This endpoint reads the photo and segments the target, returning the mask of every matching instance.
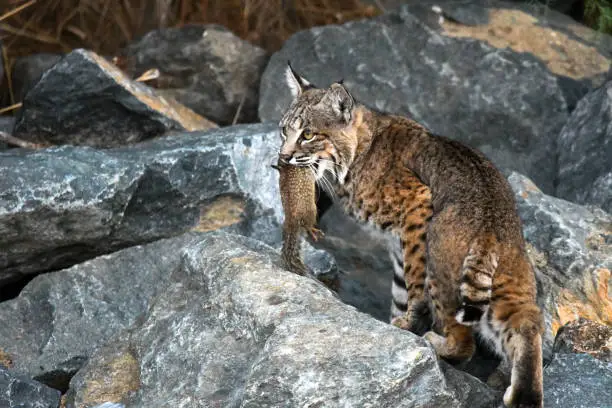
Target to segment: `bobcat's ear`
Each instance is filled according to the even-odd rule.
[[[288,60],[287,65],[285,72],[286,81],[288,85],[292,95],[293,99],[295,99],[307,88],[312,86],[311,83],[304,78],[299,75],[291,66]]]
[[[337,115],[343,118],[344,122],[348,124],[352,117],[352,112],[355,105],[355,101],[353,97],[350,93],[342,83],[342,81],[334,83],[330,86],[330,92],[331,104],[332,108]]]

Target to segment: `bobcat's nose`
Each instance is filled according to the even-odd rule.
[[[284,163],[287,164],[288,164],[292,157],[292,154],[288,154],[280,153],[279,156],[279,160]]]

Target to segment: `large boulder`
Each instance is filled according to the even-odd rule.
[[[120,60],[129,74],[135,77],[150,69],[157,69],[161,74],[152,84],[157,87],[160,94],[174,98],[194,111],[224,126],[235,122],[256,122],[260,78],[268,59],[266,51],[239,38],[223,27],[215,25],[188,25],[180,28],[166,28],[150,32],[124,50]]]
[[[600,88],[586,95],[580,102],[561,131],[558,144],[559,164],[559,173],[556,192],[558,196],[579,203],[596,205],[612,213],[612,80]]]
[[[180,264],[182,249],[202,240],[202,233],[191,232],[177,237],[158,241],[142,246],[135,246],[97,258],[58,272],[43,274],[32,280],[15,299],[0,303],[0,365],[10,366],[14,370],[60,390],[65,390],[70,379],[98,346],[104,344],[108,339],[131,325],[148,310],[157,294],[164,290],[172,273]],[[310,248],[307,252],[306,262],[319,274],[329,273],[333,267],[328,256],[322,256]]]
[[[609,288],[612,281],[612,216],[597,208],[586,207],[546,195],[524,176],[514,173],[508,178],[514,190],[531,259],[537,270],[537,276],[539,283],[539,301],[544,310],[547,327],[545,339],[545,348],[549,356],[554,337],[561,326],[582,317],[606,325],[612,325],[612,299],[609,293]]]
[[[284,271],[275,266],[276,253],[260,243],[243,237],[219,233],[211,233],[182,248],[183,263],[175,269],[169,286],[162,291],[145,317],[129,330],[115,337],[92,356],[86,365],[71,381],[66,407],[90,407],[106,401],[122,402],[127,407],[204,406],[276,407],[281,406],[374,406],[413,407],[422,406],[491,407],[499,396],[477,380],[439,363],[432,348],[421,338],[378,321],[340,302],[332,293],[314,280]]]
[[[587,354],[558,354],[544,370],[544,399],[546,407],[565,408],[609,408],[612,401],[612,364],[600,361]]]
[[[460,140],[480,149],[501,167],[513,169],[532,178],[546,193],[554,193],[557,174],[556,138],[576,101],[595,85],[599,84],[610,66],[612,40],[603,34],[600,41],[590,40],[586,29],[569,23],[567,18],[552,11],[540,17],[514,5],[499,3],[486,7],[470,2],[443,5],[442,17],[428,5],[407,5],[394,12],[372,19],[331,26],[317,27],[293,35],[271,59],[262,79],[259,113],[263,121],[277,121],[290,102],[290,96],[283,74],[288,59],[298,72],[321,87],[342,79],[358,100],[381,111],[412,116],[435,132]]]
[[[164,98],[142,83],[132,81],[115,66],[93,52],[80,49],[71,52],[50,68],[26,95],[16,123],[14,133],[19,138],[37,143],[86,145],[100,147],[110,147],[133,143],[158,136],[172,130],[202,130],[217,127],[213,123],[170,98]]]
[[[60,392],[28,378],[24,376],[12,373],[5,368],[0,363],[0,407],[7,408],[58,408],[60,403]]]
[[[66,390],[70,379],[81,367],[95,349],[115,334],[131,325],[148,310],[155,295],[164,290],[171,273],[180,263],[180,250],[196,240],[197,235],[193,233],[171,239],[158,241],[148,245],[134,247],[95,259],[62,271],[40,275],[28,284],[16,299],[0,303],[0,351],[12,370],[60,390]]]
[[[13,149],[0,154],[0,286],[29,274],[58,269],[125,247],[179,234],[194,228],[202,231],[223,228],[250,235],[272,244],[280,242],[278,223],[282,218],[277,171],[269,166],[275,161],[280,140],[273,125],[244,125],[202,133],[176,134],[146,143],[121,149],[97,150],[86,147],[63,147],[32,151]]]

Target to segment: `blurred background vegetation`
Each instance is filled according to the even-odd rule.
[[[5,78],[0,78],[0,95],[1,105],[14,104],[12,93],[6,86],[11,84],[11,69],[16,59],[22,56],[38,53],[66,53],[76,48],[87,48],[107,57],[115,57],[122,48],[151,30],[164,27],[177,27],[194,23],[215,23],[227,27],[237,35],[271,52],[276,51],[291,34],[313,26],[344,22],[355,19],[375,16],[381,11],[373,4],[365,4],[358,0],[0,0],[0,32]]]
[[[612,0],[586,0],[584,6],[584,23],[601,32],[604,32],[608,34],[612,34]]]
[[[215,23],[225,26],[241,37],[270,51],[276,51],[288,36],[299,30],[318,25],[340,23],[359,18],[375,16],[380,10],[372,4],[367,5],[357,0],[153,0],[1,0],[5,5],[0,11],[0,38],[9,61],[16,57],[38,52],[64,53],[78,47],[88,48],[106,56],[112,55],[133,40],[153,29],[164,27],[174,27],[192,23]]]
[[[9,75],[3,83],[9,83],[12,64],[18,57],[41,52],[64,53],[79,47],[90,49],[108,57],[114,56],[127,44],[153,29],[164,27],[175,27],[193,23],[216,23],[225,26],[239,36],[271,52],[276,51],[288,37],[297,31],[314,26],[339,23],[361,18],[374,16],[382,12],[385,4],[402,2],[397,0],[134,0],[0,0],[0,35],[5,75]],[[612,34],[612,0],[583,0],[574,2],[570,16],[597,30]],[[545,3],[553,7],[556,0],[531,0],[532,3]]]

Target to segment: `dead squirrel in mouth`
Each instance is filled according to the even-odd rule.
[[[323,235],[322,231],[316,228],[317,218],[315,176],[309,167],[299,167],[278,161],[277,165],[271,166],[279,171],[279,185],[282,205],[284,213],[284,219],[282,232],[283,244],[281,252],[281,258],[284,265],[287,269],[300,275],[312,275],[304,263],[301,254],[301,237],[304,232],[308,233],[315,241]]]

